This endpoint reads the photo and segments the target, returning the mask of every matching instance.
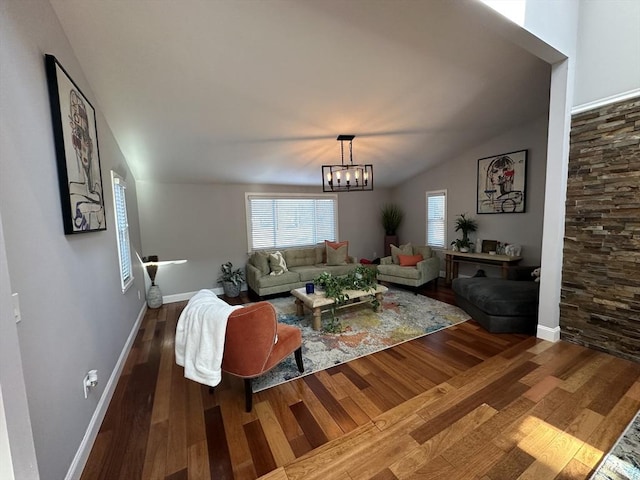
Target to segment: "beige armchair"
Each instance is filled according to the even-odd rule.
[[[381,262],[377,269],[377,280],[414,287],[418,287],[436,279],[434,285],[437,289],[437,281],[440,271],[440,264],[439,259],[429,246],[414,246],[409,244],[398,247],[391,245],[391,256],[381,258]]]

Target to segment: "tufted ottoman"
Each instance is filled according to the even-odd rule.
[[[452,287],[455,294],[457,305],[471,315],[471,317],[491,333],[514,333],[535,334],[537,325],[539,288],[539,283],[529,280],[519,281],[499,278],[473,277],[471,278],[457,278],[453,280]]]

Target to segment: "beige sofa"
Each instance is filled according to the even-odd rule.
[[[381,262],[377,269],[378,271],[377,280],[414,287],[418,287],[439,277],[440,267],[439,259],[431,248],[427,246],[414,246],[410,244],[406,244],[399,247],[391,246],[391,256],[381,258]],[[413,266],[404,266],[400,265],[399,255],[412,256],[420,254],[424,258]]]
[[[278,293],[287,292],[293,289],[302,287],[324,272],[329,272],[335,275],[345,275],[351,272],[358,264],[353,262],[353,257],[347,257],[346,263],[338,265],[327,265],[326,261],[325,244],[314,247],[300,248],[293,248],[280,250],[284,257],[288,271],[278,275],[271,275],[271,269],[269,263],[269,254],[274,251],[264,251],[254,252],[250,257],[246,266],[246,279],[249,289],[260,297]]]

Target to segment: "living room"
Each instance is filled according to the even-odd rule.
[[[478,221],[479,227],[474,238],[493,239],[522,246],[523,265],[539,265],[541,256],[546,161],[545,163],[547,120],[543,117],[519,126],[462,153],[443,164],[415,176],[395,189],[375,189],[371,192],[338,193],[338,240],[349,240],[349,254],[360,259],[373,259],[383,256],[384,232],[380,219],[380,210],[385,203],[395,201],[401,206],[406,216],[398,235],[401,243],[423,244],[425,240],[426,191],[447,189],[447,211],[451,221],[447,234],[448,244],[460,235],[452,230],[453,220],[457,214],[466,212]],[[289,187],[277,185],[208,185],[172,184],[142,181],[136,182],[141,232],[146,251],[158,255],[161,260],[189,259],[186,264],[161,266],[156,279],[164,295],[177,300],[188,298],[180,294],[192,294],[204,285],[210,288],[221,288],[213,283],[212,272],[217,272],[221,264],[230,261],[237,266],[243,266],[247,259],[247,229],[245,206],[245,193],[271,193],[312,194],[318,191],[313,187]],[[522,144],[528,148],[527,197],[526,213],[514,215],[475,215],[477,160],[495,153],[506,153],[522,149]],[[188,238],[177,241],[178,232],[190,232]],[[463,275],[475,274],[474,268],[460,270]],[[339,148],[334,138],[326,141],[335,145],[335,151],[339,156]],[[359,138],[354,138],[354,151],[358,154]],[[498,275],[498,270],[483,266],[492,275]],[[467,170],[470,175],[456,175]],[[444,272],[444,258],[440,264]]]
[[[159,254],[161,260],[188,259],[186,264],[162,267],[157,277],[165,296],[177,296],[214,286],[219,266],[227,260],[242,266],[247,259],[245,192],[316,193],[320,190],[320,162],[313,167],[314,182],[307,185],[284,185],[269,181],[189,185],[179,179],[172,182],[140,180],[132,173],[147,154],[143,143],[125,154],[121,146],[123,134],[107,121],[117,103],[105,102],[98,84],[127,77],[117,70],[95,84],[89,80],[90,62],[84,63],[86,46],[63,27],[51,2],[44,0],[25,2],[11,0],[2,4],[1,78],[2,112],[0,197],[2,226],[1,270],[3,335],[0,362],[3,402],[16,478],[58,478],[62,478],[73,469],[86,434],[106,406],[101,395],[117,380],[118,368],[143,313],[146,275],[135,255]],[[579,48],[584,63],[568,67],[526,35],[519,38],[547,62],[544,89],[551,91],[550,104],[542,105],[532,119],[511,118],[493,135],[476,139],[446,153],[446,162],[413,171],[403,183],[362,193],[339,194],[339,237],[350,241],[352,255],[365,259],[381,255],[383,231],[377,217],[381,206],[390,200],[402,206],[407,216],[399,233],[400,241],[425,242],[425,191],[447,189],[449,222],[446,240],[456,239],[452,221],[456,214],[470,212],[479,222],[478,238],[490,238],[522,245],[526,264],[548,264],[549,278],[542,283],[541,318],[559,332],[558,326],[565,197],[568,130],[567,109],[638,88],[635,67],[618,63],[617,58],[637,58],[634,42],[619,41],[620,54],[603,53],[595,43],[637,37],[637,25],[631,26],[619,17],[636,18],[631,14],[603,18],[596,1],[582,18]],[[54,54],[95,107],[107,218],[107,232],[65,236],[62,229],[56,164],[43,54]],[[527,212],[516,215],[476,215],[477,161],[483,157],[528,149]],[[127,183],[127,203],[131,245],[134,252],[133,286],[123,295],[118,280],[116,239],[113,230],[109,170],[116,170]],[[397,142],[385,143],[377,136],[356,135],[353,155],[384,173],[383,162],[393,163],[398,144],[416,134],[399,126]],[[568,28],[538,26],[538,34],[558,50],[574,53],[579,17],[570,2],[559,2],[568,12],[539,12],[541,20],[567,21]],[[320,134],[311,134],[310,145],[333,163],[340,158],[336,134],[376,131],[342,120],[349,115],[336,109]],[[515,28],[472,2],[459,8],[471,8],[478,19],[492,23],[502,36]],[[432,139],[434,149],[455,144],[455,133],[463,126],[464,112],[459,112],[446,137]],[[82,379],[91,368],[99,370],[99,386],[86,401],[82,394]],[[563,75],[581,80],[558,91],[554,80]],[[559,32],[573,33],[574,47],[567,47]],[[418,144],[423,164],[429,161],[428,145]],[[194,60],[187,58],[180,64],[185,78],[189,78],[188,63]],[[18,301],[22,320],[16,325],[13,304]],[[135,104],[140,90],[119,101]],[[235,157],[222,157],[228,169],[233,169]],[[396,96],[375,111],[399,103]],[[173,158],[177,171],[184,159]],[[171,132],[161,131],[154,134],[170,138]],[[630,7],[621,2],[619,13]],[[210,126],[195,125],[194,132]],[[401,115],[392,109],[391,119]],[[424,118],[434,113],[425,108]]]

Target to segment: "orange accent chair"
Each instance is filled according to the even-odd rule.
[[[304,372],[301,345],[302,340],[300,328],[278,323],[275,309],[270,303],[263,301],[233,311],[228,318],[222,364],[222,370],[244,379],[246,406],[246,411],[250,412],[252,408],[252,379],[257,377],[269,371],[294,352],[297,366],[300,372]]]

